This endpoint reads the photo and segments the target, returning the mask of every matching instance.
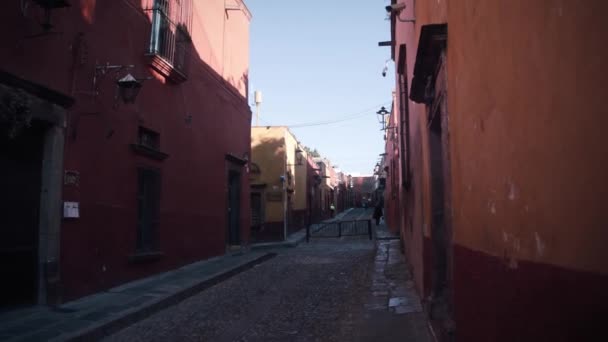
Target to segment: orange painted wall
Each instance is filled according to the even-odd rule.
[[[608,31],[603,23],[608,4],[604,1],[479,1],[467,0],[449,8],[448,68],[450,121],[455,242],[474,249],[515,260],[522,259],[588,271],[608,273],[608,264],[604,259],[608,232],[605,228],[608,221],[605,200],[608,195],[608,145],[604,139],[608,118],[603,99],[608,90],[603,72],[608,55],[608,45],[600,43],[606,39]]]
[[[420,293],[425,293],[424,289],[427,281],[424,274],[424,241],[430,237],[431,200],[430,191],[427,115],[425,106],[409,100],[408,104],[410,113],[410,153],[411,189],[407,192],[403,186],[401,164],[397,158],[398,184],[398,198],[399,208],[396,213],[398,217],[395,223],[405,238],[408,256],[412,266],[417,288]],[[407,84],[411,85],[421,26],[429,24],[445,23],[447,19],[448,0],[432,1],[421,1],[401,0],[396,2],[406,4],[405,10],[400,14],[400,18],[405,19],[416,18],[415,23],[395,20],[394,41],[394,58],[396,65],[400,59],[399,52],[399,47],[402,43],[407,45]],[[399,94],[401,87],[397,77],[395,87],[396,95],[395,110],[401,109],[401,100]],[[399,127],[399,139],[405,139],[404,127]],[[392,153],[398,155],[398,150]]]
[[[608,48],[603,42],[608,34],[603,18],[608,9],[608,2],[593,0],[576,2],[561,0],[534,1],[466,0],[462,1],[428,0],[403,0],[408,6],[401,18],[417,18],[415,23],[395,22],[395,61],[399,60],[399,44],[407,44],[408,84],[410,88],[421,28],[428,24],[448,23],[447,60],[450,171],[452,230],[454,316],[457,341],[563,340],[601,329],[597,317],[608,312],[608,304],[602,292],[608,282],[605,247],[608,237],[605,227],[608,216],[604,203],[608,192],[608,145],[603,138],[608,121],[602,101],[608,90],[604,79]],[[425,106],[409,101],[410,116],[412,189],[399,194],[401,219],[413,220],[402,229],[418,290],[425,295],[429,294],[430,245],[431,199],[427,115]],[[585,319],[576,318],[589,312]]]

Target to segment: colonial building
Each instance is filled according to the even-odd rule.
[[[250,213],[247,165],[250,153],[250,111],[247,99],[250,12],[241,0],[206,0],[23,1],[5,0],[0,16],[3,47],[0,54],[0,261],[5,285],[0,306],[41,303],[59,303],[136,279],[224,253],[228,247],[248,243]]]
[[[469,1],[393,0],[387,10],[390,14],[392,38],[388,45],[396,67],[396,97],[392,123],[397,126],[395,140],[387,140],[385,166],[388,173],[385,197],[388,206],[396,211],[387,217],[389,225],[401,231],[417,286],[439,341],[559,341],[594,340],[605,336],[605,318],[608,311],[608,267],[606,250],[608,211],[604,208],[608,186],[608,146],[605,142],[605,128],[608,124],[603,98],[606,94],[605,75],[608,46],[599,43],[608,36],[604,18],[608,5],[606,1],[527,1],[475,0]]]
[[[312,195],[308,192],[310,188],[307,166],[307,154],[292,133],[284,126],[265,126],[263,127],[252,127],[251,131],[252,169],[250,176],[251,183],[252,237],[255,241],[276,240],[285,239],[289,234],[305,227],[310,220],[310,213],[308,209],[308,204]]]

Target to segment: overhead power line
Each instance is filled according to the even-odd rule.
[[[291,124],[283,125],[292,128],[298,128],[311,127],[325,125],[329,125],[351,120],[359,118],[368,115],[372,112],[374,113],[379,107],[387,105],[392,102],[386,102],[384,103],[378,104],[361,111],[351,114],[346,115],[336,119],[330,120],[315,121],[295,124]],[[260,119],[264,123],[268,124],[265,120]]]
[[[296,124],[286,125],[291,128],[298,128],[316,126],[324,125],[328,125],[350,120],[370,114],[370,111],[375,111],[378,107],[389,104],[391,102],[385,102],[366,109],[362,111],[344,116],[338,119],[312,122]]]

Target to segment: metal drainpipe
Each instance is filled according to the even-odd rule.
[[[287,239],[287,184],[287,161],[288,163],[287,154],[287,142],[286,135],[285,133],[284,140],[284,148],[285,152],[284,163],[284,171],[283,176],[284,174],[283,183],[283,197],[284,197],[283,201],[284,225],[283,229],[284,241],[288,240]]]

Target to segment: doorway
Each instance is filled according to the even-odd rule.
[[[256,233],[262,230],[263,219],[262,208],[262,192],[251,191],[251,212],[252,218],[251,227],[252,233]]]
[[[450,169],[449,148],[447,99],[446,56],[444,48],[439,55],[435,81],[435,92],[432,103],[429,107],[429,139],[431,186],[431,228],[432,250],[432,294],[433,302],[431,310],[431,318],[450,322],[452,313],[451,272],[451,252],[452,238],[450,208],[451,204],[450,197]]]
[[[43,154],[44,138],[47,125],[39,121],[33,121],[30,128],[25,129],[14,138],[9,138],[2,129],[0,135],[0,190],[0,267],[3,273],[3,285],[4,289],[0,295],[0,308],[10,308],[19,306],[36,304],[38,299],[38,266],[39,232]]]
[[[227,244],[230,246],[235,246],[240,245],[240,204],[241,182],[241,172],[234,170],[228,170],[228,196],[227,213],[228,217],[227,220],[228,224],[227,231]]]

